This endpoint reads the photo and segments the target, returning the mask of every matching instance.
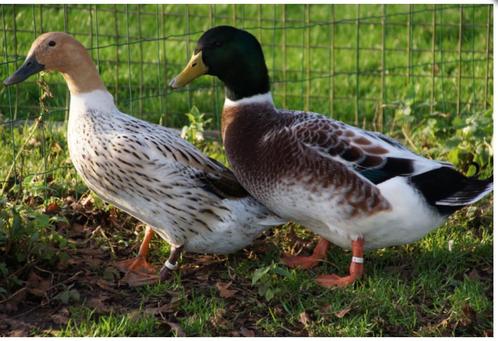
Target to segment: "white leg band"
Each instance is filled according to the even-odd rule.
[[[357,257],[353,256],[352,258],[352,262],[354,263],[363,264],[364,262],[364,258],[362,257]]]
[[[166,263],[165,261],[164,266],[168,268],[169,270],[173,270],[172,271],[177,269],[178,267],[178,262],[174,264],[172,264],[168,261],[170,260],[166,260]]]

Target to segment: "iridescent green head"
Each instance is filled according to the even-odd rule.
[[[181,88],[203,74],[216,76],[225,83],[228,98],[234,100],[259,94],[267,93],[270,89],[268,73],[261,46],[255,37],[246,31],[229,26],[219,26],[208,30],[199,39],[192,58],[182,72],[169,83],[172,88]]]

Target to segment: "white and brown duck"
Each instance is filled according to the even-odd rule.
[[[145,223],[148,227],[137,258],[119,263],[120,267],[135,275],[129,279],[130,284],[146,283],[157,278],[155,270],[146,260],[149,243],[154,231],[171,245],[171,253],[161,271],[161,278],[165,279],[177,266],[177,260],[182,250],[199,253],[231,253],[249,245],[262,231],[283,222],[246,192],[240,185],[230,170],[218,162],[206,156],[171,129],[137,119],[119,111],[99,76],[95,65],[83,45],[69,34],[58,32],[41,34],[34,42],[24,63],[14,74],[4,81],[5,85],[16,84],[41,71],[58,71],[63,75],[71,94],[68,130],[68,145],[72,163],[88,187],[104,200],[112,204]]]
[[[222,116],[222,136],[228,159],[238,180],[253,196],[283,218],[297,222],[309,228],[322,237],[312,256],[291,256],[283,259],[290,266],[309,268],[325,257],[329,241],[345,249],[353,249],[349,275],[342,277],[333,274],[319,276],[317,280],[322,286],[346,286],[362,275],[365,250],[414,242],[442,224],[447,217],[458,209],[476,202],[492,191],[493,177],[481,180],[464,176],[448,163],[430,160],[412,152],[396,141],[379,133],[363,130],[315,113],[275,108],[270,91],[270,82],[261,46],[255,37],[248,32],[228,26],[219,26],[206,31],[199,39],[193,56],[185,68],[170,84],[174,88],[182,87],[203,74],[215,75],[225,84],[226,95]]]

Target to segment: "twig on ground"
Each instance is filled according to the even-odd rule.
[[[5,299],[1,301],[0,300],[0,304],[6,303],[7,302],[20,293],[28,289],[26,288],[28,287],[24,287],[20,288],[20,289],[16,291],[8,297]]]
[[[416,152],[418,149],[414,143],[411,139],[405,128],[406,127],[402,127],[401,130],[406,140],[409,144],[413,151]]]
[[[110,248],[110,250],[113,256],[115,257],[116,255],[114,248],[110,240],[107,236],[103,229],[102,229],[100,225],[99,225],[97,229],[98,229],[101,234],[107,242]]]

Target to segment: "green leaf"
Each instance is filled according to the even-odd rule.
[[[69,222],[67,218],[63,216],[55,215],[51,217],[50,216],[49,221],[52,223],[64,223],[69,224]]]
[[[8,272],[8,270],[6,264],[4,262],[0,262],[0,273],[2,276],[3,277],[7,276]]]
[[[267,274],[273,265],[272,263],[272,265],[262,268],[256,269],[253,274],[252,279],[252,285],[256,284],[261,278]]]
[[[277,274],[282,276],[287,277],[291,276],[291,274],[289,270],[285,268],[277,267],[276,267],[274,271]]]
[[[41,228],[45,228],[49,226],[50,226],[50,217],[47,215],[40,213],[38,213],[38,214],[34,216],[34,221],[33,221],[36,227]]]
[[[455,148],[454,148],[448,153],[447,157],[448,161],[452,163],[453,164],[458,164],[459,161],[459,157],[460,151],[458,147]]]
[[[266,291],[264,296],[267,301],[270,301],[275,295],[275,291],[270,288],[267,290]]]

